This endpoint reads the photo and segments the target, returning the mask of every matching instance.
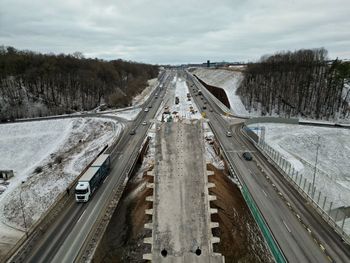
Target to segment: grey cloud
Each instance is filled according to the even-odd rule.
[[[267,0],[249,0],[243,1],[223,0],[219,1],[209,0],[181,0],[175,1],[153,0],[130,0],[126,1],[116,0],[63,0],[59,1],[47,0],[0,0],[0,44],[10,45],[23,49],[29,49],[42,52],[69,53],[79,50],[87,56],[109,59],[119,58],[154,63],[175,63],[202,62],[208,59],[221,61],[254,60],[264,54],[282,50],[302,48],[324,47],[328,49],[330,56],[349,56],[350,35],[347,30],[350,26],[350,2],[346,0],[325,1],[321,0],[299,0],[289,1]]]

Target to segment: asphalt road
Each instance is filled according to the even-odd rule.
[[[217,106],[213,105],[209,98],[207,106],[206,114],[212,125],[213,130],[224,149],[230,161],[234,166],[238,177],[248,188],[253,198],[254,199],[286,258],[290,262],[329,262],[332,260],[335,262],[350,262],[349,250],[348,246],[342,243],[338,235],[332,231],[328,225],[319,217],[307,203],[302,201],[302,197],[290,186],[283,180],[277,170],[272,167],[268,162],[240,132],[240,124],[236,124],[232,132],[234,137],[226,137],[226,131],[232,130],[228,122],[220,115],[221,111]],[[302,218],[308,218],[307,222],[312,224],[312,228],[319,240],[325,245],[327,254],[325,254],[318,244],[309,233],[273,187],[266,179],[264,175],[257,167],[256,161],[265,169],[268,175],[276,181],[276,185],[285,196],[291,196],[287,199],[299,212]],[[244,151],[251,151],[255,161],[245,161],[241,156]],[[203,101],[193,94],[193,89],[190,90],[200,108],[204,106]],[[213,108],[213,113],[208,109]]]
[[[167,86],[170,80],[170,76],[163,78],[163,89],[157,88],[143,106],[146,107],[152,104],[152,108],[148,112],[142,111],[134,121],[128,123],[126,130],[111,153],[112,159],[111,170],[109,175],[101,186],[98,188],[89,202],[84,204],[75,202],[73,198],[65,210],[58,216],[56,221],[49,229],[41,239],[39,243],[32,249],[31,254],[27,256],[25,262],[73,262],[78,254],[86,239],[98,218],[103,211],[114,188],[119,186],[123,182],[127,172],[132,166],[149,129],[152,124],[151,121],[154,117],[161,103],[161,98],[164,94]],[[136,129],[136,135],[129,135],[130,129]],[[155,99],[154,93],[159,93],[159,98]],[[142,125],[143,120],[147,122],[147,125]]]

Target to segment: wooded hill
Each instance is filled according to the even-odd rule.
[[[108,61],[84,58],[81,53],[76,52],[72,55],[66,55],[42,54],[29,51],[19,51],[12,47],[1,46],[0,51],[0,119],[4,120],[18,118],[43,116],[76,112],[74,111],[90,110],[105,102],[108,106],[121,107],[130,105],[132,97],[139,93],[146,87],[148,79],[158,77],[158,67],[156,66],[120,60]]]
[[[298,116],[309,117],[319,119],[328,119],[349,117],[350,111],[349,105],[350,99],[350,63],[337,60],[331,62],[327,60],[327,51],[323,48],[319,49],[307,50],[301,50],[293,52],[283,52],[270,56],[266,56],[262,57],[259,63],[254,63],[248,64],[243,81],[237,91],[247,109],[252,110],[261,110],[262,115],[276,114],[284,116]]]

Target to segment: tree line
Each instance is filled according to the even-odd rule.
[[[158,66],[120,60],[107,61],[96,59],[84,58],[80,51],[68,55],[42,54],[29,51],[23,51],[10,47],[0,46],[0,119],[5,120],[19,118],[44,116],[90,110],[102,104],[114,107],[121,107],[130,105],[133,96],[139,93],[146,87],[148,79],[158,77]]]
[[[251,63],[247,65],[243,81],[237,91],[237,94],[241,96],[244,104],[249,111],[254,110],[261,111],[262,115],[273,114],[285,116],[300,116],[321,119],[344,118],[349,116],[350,110],[349,104],[350,100],[350,63],[337,60],[331,61],[327,60],[327,51],[323,48],[308,50],[300,50],[293,52],[280,52],[270,56],[263,56],[258,63]]]

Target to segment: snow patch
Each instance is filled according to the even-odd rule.
[[[244,116],[248,116],[249,114],[242,102],[240,96],[237,95],[236,92],[239,86],[243,79],[243,73],[237,71],[218,69],[212,70],[214,69],[197,68],[193,73],[206,83],[213,86],[219,87],[224,89],[229,100],[232,110],[235,115]]]

